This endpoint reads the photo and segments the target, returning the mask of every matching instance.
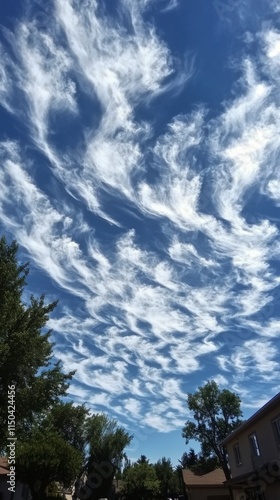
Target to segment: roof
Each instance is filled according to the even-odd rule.
[[[247,420],[244,422],[221,442],[220,445],[224,445],[230,441],[234,438],[245,429],[251,425],[254,422],[258,420],[264,416],[277,406],[279,406],[279,411],[280,409],[280,392],[277,394],[263,406],[256,412]]]
[[[224,482],[226,479],[223,470],[220,468],[213,471],[203,475],[198,475],[194,474],[191,470],[187,469],[182,470],[183,475],[183,479],[186,486],[198,487],[211,486],[215,486],[217,487],[224,486]]]
[[[9,471],[8,462],[7,457],[0,457],[0,475],[6,475]]]

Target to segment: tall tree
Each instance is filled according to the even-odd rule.
[[[7,443],[6,437],[7,427],[7,399],[9,386],[15,386],[17,451],[17,472],[19,477],[30,485],[34,499],[43,499],[47,488],[53,480],[68,484],[78,475],[78,470],[87,473],[87,498],[93,499],[108,496],[115,470],[121,462],[124,455],[124,449],[130,442],[132,438],[117,422],[101,414],[91,416],[84,406],[74,407],[72,403],[63,403],[60,398],[65,395],[74,372],[64,374],[60,362],[55,362],[53,354],[53,344],[50,339],[51,331],[45,329],[49,315],[56,308],[57,301],[46,305],[43,294],[38,300],[31,295],[29,303],[25,303],[27,295],[25,288],[29,269],[29,264],[19,264],[17,260],[18,245],[14,241],[10,246],[3,236],[0,240],[0,452],[5,450]],[[85,455],[90,457],[83,469],[82,464]]]
[[[119,426],[117,421],[108,417],[104,414],[95,414],[87,419],[87,440],[89,448],[89,458],[86,465],[80,474],[80,479],[76,484],[76,497],[82,499],[96,500],[100,498],[106,498],[110,496],[114,477],[116,472],[121,466],[125,453],[125,449],[131,441],[133,436],[128,433],[123,427]],[[84,482],[81,478],[84,477]]]
[[[145,455],[141,455],[139,459],[137,461],[138,464],[142,464],[144,463],[149,464],[149,460]]]
[[[0,451],[4,451],[6,444],[7,420],[7,401],[8,387],[14,384],[16,395],[16,430],[18,438],[28,435],[37,416],[59,401],[60,397],[65,395],[74,372],[63,374],[61,363],[55,361],[53,355],[53,344],[50,339],[51,331],[44,331],[49,315],[56,306],[57,302],[45,304],[44,294],[38,299],[31,295],[29,305],[24,302],[28,297],[25,289],[27,276],[29,272],[29,263],[19,264],[17,260],[18,245],[15,241],[9,245],[4,236],[0,240]]]
[[[85,458],[89,441],[88,428],[89,410],[83,405],[74,406],[72,402],[66,402],[60,401],[58,404],[54,405],[46,415],[40,426],[43,432],[55,432],[67,443],[80,452],[84,458]]]
[[[188,452],[184,452],[181,458],[179,461],[183,468],[188,468],[190,469],[197,464],[198,460],[198,454],[196,454],[193,448],[190,448],[190,451],[187,453]]]
[[[55,432],[49,431],[45,432],[35,431],[29,439],[23,442],[18,442],[16,453],[16,466],[17,476],[25,483],[29,485],[33,500],[45,500],[47,497],[46,491],[48,486],[54,482],[58,482],[67,487],[70,486],[82,465],[82,454]]]
[[[125,500],[152,500],[158,498],[160,491],[160,482],[157,478],[156,472],[154,466],[146,461],[138,461],[126,470],[123,477],[122,497]]]
[[[183,468],[187,468],[194,472],[195,474],[200,475],[208,473],[214,470],[219,467],[219,462],[216,456],[214,454],[205,456],[201,453],[197,455],[192,447],[188,453],[184,453],[181,458],[180,462]]]
[[[230,479],[230,473],[227,462],[226,450],[220,447],[220,442],[229,434],[240,425],[242,413],[240,407],[241,401],[238,395],[228,390],[220,390],[216,382],[210,381],[203,387],[199,387],[197,391],[193,394],[188,393],[188,408],[193,414],[193,421],[188,420],[185,425],[182,431],[182,435],[186,440],[187,444],[191,438],[200,442],[203,456],[209,456],[213,453],[217,458],[224,472],[227,479]]]
[[[160,488],[161,498],[173,497],[178,495],[180,490],[180,485],[177,472],[173,470],[172,464],[170,459],[164,457],[157,461],[154,466],[157,478],[160,484]]]

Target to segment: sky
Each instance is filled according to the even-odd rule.
[[[136,436],[127,454],[133,460],[144,454],[153,462],[166,455],[175,465],[187,447],[180,433],[188,417],[187,396],[212,379],[222,388],[231,389],[241,397],[244,416],[248,417],[279,391],[280,208],[280,34],[279,3],[272,0],[75,0],[11,0],[0,5],[0,217],[1,231],[9,241],[18,240],[20,261],[31,261],[26,295],[45,293],[48,301],[60,300],[48,324],[53,330],[54,355],[62,361],[65,371],[77,369],[68,395],[77,405],[85,402],[93,412],[106,412]]]

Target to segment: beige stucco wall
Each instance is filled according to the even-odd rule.
[[[272,425],[272,421],[280,415],[280,408],[276,408],[261,419],[248,427],[234,439],[227,443],[227,447],[231,468],[232,478],[249,472],[263,464],[271,462],[275,460],[280,460],[280,449],[277,445]],[[261,455],[257,460],[252,461],[250,444],[249,441],[249,435],[254,432],[256,432]],[[242,461],[242,465],[237,466],[234,453],[234,445],[238,442]]]
[[[228,500],[230,500],[229,494],[227,488],[194,488],[189,487],[187,490],[188,496],[188,500],[207,500],[208,496],[217,496],[222,498],[223,497],[228,496]]]

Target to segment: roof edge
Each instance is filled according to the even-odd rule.
[[[257,411],[230,434],[222,441],[220,443],[221,446],[223,446],[233,439],[238,434],[255,421],[262,417],[264,415],[275,407],[279,403],[280,405],[280,392],[277,394]]]

